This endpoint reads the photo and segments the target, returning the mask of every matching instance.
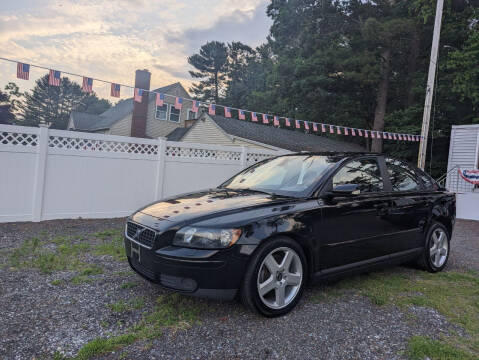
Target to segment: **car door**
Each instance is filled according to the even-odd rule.
[[[387,189],[391,200],[391,206],[388,212],[388,217],[393,227],[393,233],[390,234],[390,244],[395,253],[401,253],[422,247],[424,238],[423,230],[426,225],[429,211],[429,197],[421,182],[413,168],[401,161],[390,158],[386,158],[385,163],[389,180],[390,188]]]
[[[322,270],[329,269],[382,257],[386,258],[390,252],[389,245],[384,240],[385,234],[391,232],[391,224],[386,215],[390,206],[389,196],[385,191],[385,186],[383,178],[385,172],[382,159],[376,156],[351,159],[341,167],[330,179],[322,193],[321,198],[324,203],[318,237],[320,242],[319,256]],[[334,196],[334,189],[340,185],[353,184],[358,185],[359,194],[343,196]]]

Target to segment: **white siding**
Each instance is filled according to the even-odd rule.
[[[448,172],[455,167],[458,167],[462,169],[477,169],[478,165],[478,151],[479,125],[471,125],[467,126],[453,126],[451,135],[448,164]],[[446,185],[448,189],[455,190],[470,191],[474,186],[465,182],[457,176],[457,170],[453,170],[448,176]]]
[[[239,140],[241,139],[233,139],[215,124],[212,120],[205,116],[198,120],[193,126],[182,140],[184,142],[191,142],[196,143],[211,144],[232,146],[246,146],[254,148],[265,149],[270,149],[261,145]]]

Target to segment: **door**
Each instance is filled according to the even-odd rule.
[[[368,157],[349,161],[333,175],[327,187],[329,192],[339,185],[352,184],[358,185],[359,194],[344,196],[329,196],[323,197],[325,204],[322,210],[322,219],[319,229],[318,237],[320,242],[319,256],[322,270],[329,269],[389,255],[390,251],[388,243],[384,241],[385,235],[392,231],[393,226],[387,216],[390,206],[389,196],[385,191],[383,177],[384,169],[378,162],[377,157]]]
[[[391,206],[388,212],[388,216],[393,226],[393,232],[390,236],[390,243],[395,253],[403,252],[417,248],[423,247],[424,235],[424,228],[427,224],[427,220],[429,211],[429,201],[430,196],[422,187],[421,182],[416,173],[410,166],[398,160],[386,158],[385,162],[390,185],[389,193],[391,201]]]

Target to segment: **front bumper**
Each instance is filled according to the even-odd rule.
[[[138,245],[125,237],[125,248],[129,263],[133,270],[148,280],[170,289],[194,296],[226,300],[232,300],[236,295],[241,284],[249,257],[250,250],[246,253],[242,252],[241,245],[236,245],[224,250],[211,250],[191,249],[169,246],[158,249],[149,249]]]

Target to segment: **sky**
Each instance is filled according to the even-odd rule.
[[[0,56],[82,75],[130,85],[134,85],[134,73],[136,69],[148,69],[152,74],[151,89],[179,81],[187,88],[191,85],[192,80],[188,72],[191,68],[187,62],[187,56],[197,52],[206,41],[217,40],[226,42],[240,41],[252,46],[257,46],[266,40],[271,21],[266,15],[267,0],[177,0],[173,1],[157,0],[15,0],[7,1],[1,0],[0,5]],[[10,81],[14,81],[24,90],[31,89],[36,79],[46,74],[46,70],[32,68],[29,81],[16,79],[16,64],[0,61],[0,88]],[[94,90],[101,96],[109,97],[109,85],[94,82]],[[123,89],[121,97],[132,96],[132,90]],[[81,84],[81,78],[69,77]]]

